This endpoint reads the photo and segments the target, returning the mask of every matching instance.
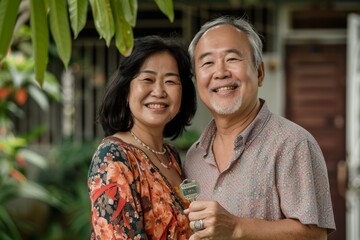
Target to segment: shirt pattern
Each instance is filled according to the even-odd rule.
[[[240,217],[257,218],[273,221],[288,218],[297,219],[304,224],[314,224],[323,228],[328,228],[329,232],[335,230],[335,226],[326,164],[319,146],[311,134],[298,125],[282,117],[272,114],[268,109],[265,101],[261,99],[262,107],[254,121],[236,138],[234,146],[234,156],[228,167],[220,174],[212,150],[212,146],[216,130],[215,122],[212,120],[199,139],[190,149],[183,164],[184,172],[187,178],[195,179],[199,182],[200,190],[199,200],[216,200],[231,213]]]
[[[97,240],[128,239],[187,239],[191,232],[187,217],[183,214],[183,210],[188,206],[187,200],[182,199],[177,189],[171,186],[144,152],[135,146],[126,143],[115,137],[108,137],[103,140],[94,154],[89,170],[88,177],[88,184],[91,202],[92,212],[92,230],[91,239]],[[172,149],[170,145],[165,145],[170,154],[172,163],[182,177],[182,173],[178,163],[179,157],[177,153]]]

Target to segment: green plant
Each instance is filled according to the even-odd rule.
[[[91,210],[87,184],[87,173],[92,156],[98,144],[97,140],[91,140],[80,143],[76,143],[69,139],[65,139],[54,146],[50,152],[48,157],[49,163],[49,168],[45,171],[41,172],[39,179],[42,185],[46,187],[51,193],[61,200],[62,204],[62,208],[52,208],[50,217],[51,221],[46,232],[36,236],[36,239],[50,240],[60,236],[64,239],[84,240],[90,238],[91,224]]]
[[[21,235],[19,229],[19,223],[15,221],[9,210],[8,203],[15,198],[29,198],[39,200],[55,206],[59,206],[59,201],[51,195],[45,188],[33,181],[27,179],[27,172],[29,165],[42,169],[47,168],[47,162],[42,156],[27,148],[28,143],[42,134],[45,129],[43,126],[34,126],[33,130],[23,135],[16,135],[13,122],[15,118],[21,118],[25,115],[21,108],[31,97],[45,112],[48,108],[48,102],[51,98],[56,100],[60,99],[60,93],[59,86],[56,79],[50,74],[46,74],[45,82],[42,89],[35,80],[33,72],[34,66],[34,62],[26,52],[20,49],[26,45],[26,29],[22,28],[16,41],[19,41],[18,47],[9,53],[0,66],[0,128],[0,231],[0,239],[21,239]]]
[[[20,232],[16,223],[8,209],[7,205],[13,198],[28,198],[40,200],[54,206],[59,206],[59,201],[55,198],[42,186],[26,178],[27,165],[31,164],[41,169],[47,168],[47,164],[44,158],[36,153],[26,148],[28,141],[30,141],[32,137],[37,136],[41,131],[37,129],[24,136],[15,136],[11,134],[4,128],[2,128],[2,135],[0,135],[0,218],[0,239],[11,239],[16,240],[21,238]]]
[[[34,49],[35,67],[36,80],[42,85],[48,59],[49,37],[49,29],[58,51],[59,57],[67,68],[71,54],[71,37],[70,24],[72,29],[74,38],[76,38],[85,25],[87,20],[88,0],[0,0],[0,61],[5,57],[11,44],[13,33],[18,32],[14,27],[26,22],[30,14],[31,36]],[[108,47],[113,37],[115,37],[115,43],[118,49],[122,54],[126,55],[131,52],[133,45],[133,33],[132,29],[136,24],[137,11],[138,5],[137,0],[89,0],[96,29],[100,37],[105,39]],[[173,0],[154,0],[159,8],[169,19],[172,22],[174,18]],[[19,17],[17,18],[19,10],[22,10]]]
[[[196,142],[200,136],[199,132],[195,130],[187,130],[183,132],[181,136],[176,139],[174,143],[175,147],[179,149],[180,150],[188,150],[194,142]]]

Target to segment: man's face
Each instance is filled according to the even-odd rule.
[[[253,58],[250,44],[246,34],[232,26],[228,25],[219,25],[208,30],[200,39],[195,48],[194,54],[196,83],[199,95],[201,99],[214,115],[227,115],[240,114],[253,106],[257,100],[258,88],[262,83],[263,77],[263,65],[256,69]]]

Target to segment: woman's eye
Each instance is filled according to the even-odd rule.
[[[181,83],[177,80],[165,80],[165,83],[170,84],[178,84]]]

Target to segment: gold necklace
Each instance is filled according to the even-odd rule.
[[[162,161],[161,160],[159,157],[160,156],[155,155],[155,156],[159,162],[163,167],[167,169],[171,169],[173,166],[173,162],[172,164],[171,158],[168,164],[166,164]],[[168,156],[167,153],[166,156]]]
[[[146,144],[140,139],[131,131],[130,132],[131,134],[134,139],[144,147],[155,154],[162,155],[163,155],[166,153],[166,149],[167,148],[163,147],[163,151],[158,151],[152,148]]]
[[[161,160],[158,156],[159,155],[164,155],[167,151],[165,147],[163,147],[163,151],[157,151],[154,149],[153,149],[146,144],[140,139],[131,131],[130,132],[131,134],[134,139],[144,147],[153,153],[154,153],[156,158],[163,167],[167,169],[171,169],[173,166],[173,164],[170,158],[170,162],[167,164],[166,164],[162,161]]]

